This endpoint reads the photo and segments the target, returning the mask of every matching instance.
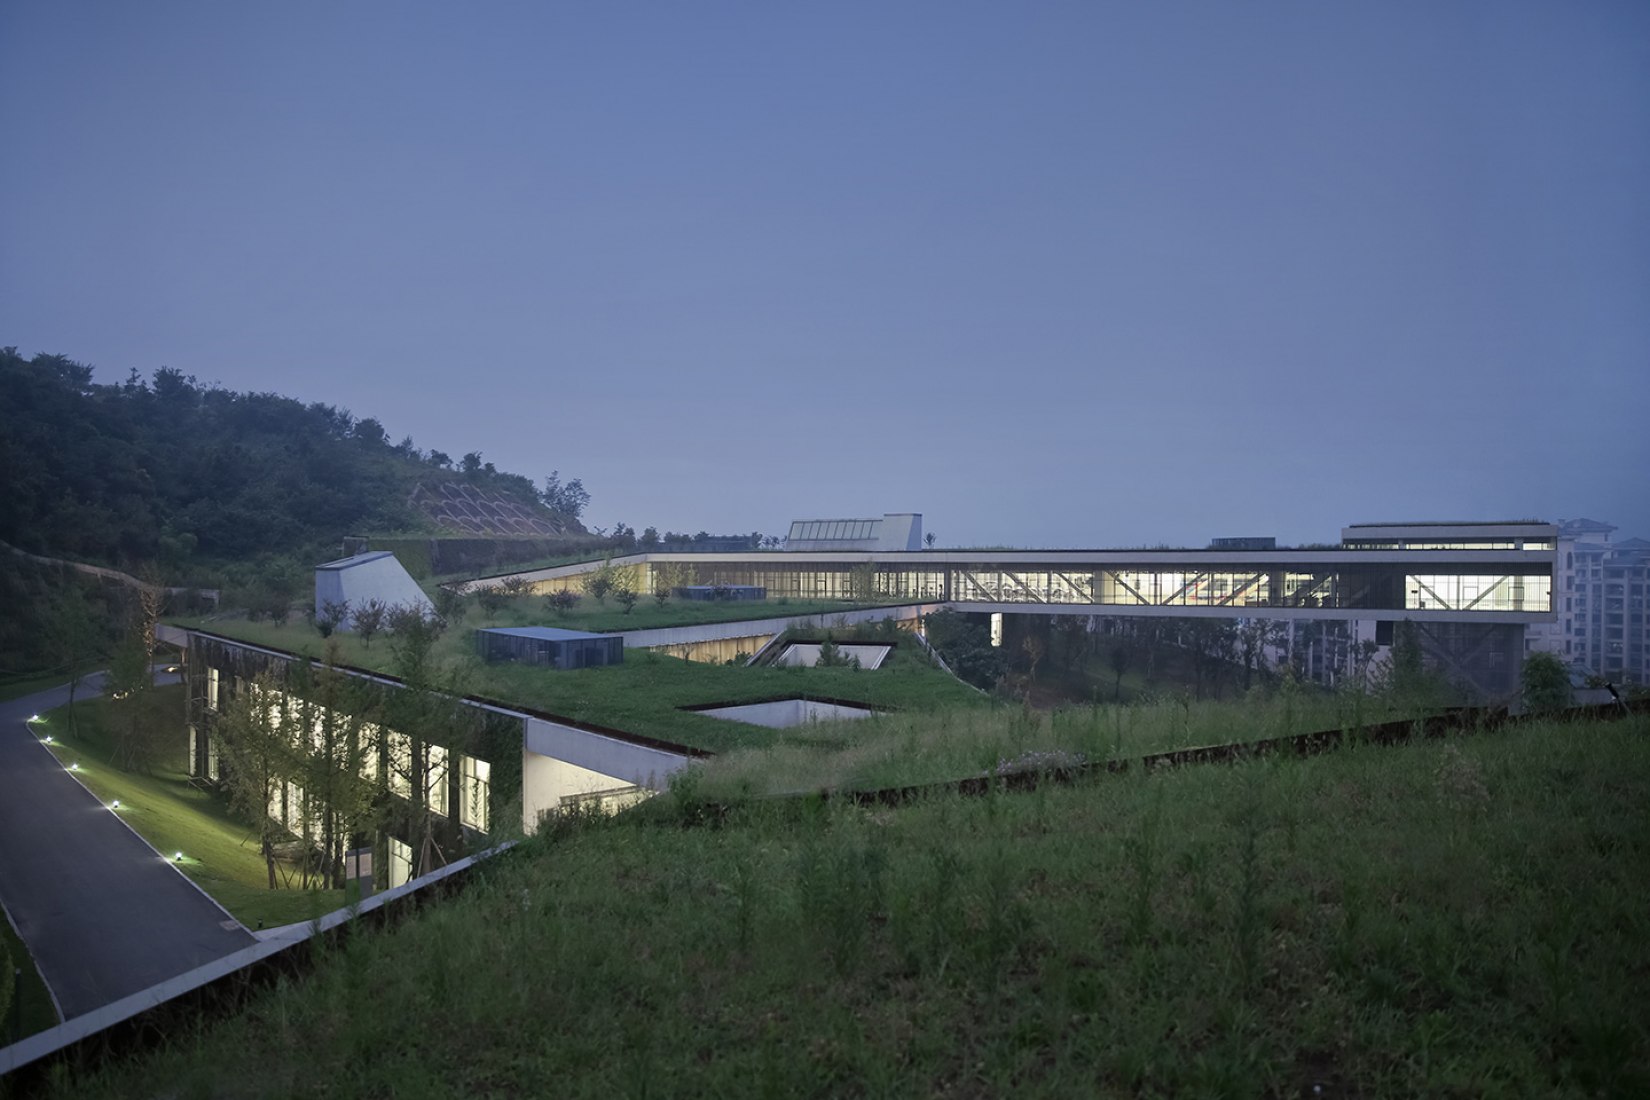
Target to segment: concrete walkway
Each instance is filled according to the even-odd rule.
[[[66,772],[30,729],[26,719],[68,702],[67,686],[0,704],[0,897],[67,1020],[257,942],[251,935],[143,841]],[[101,676],[83,680],[76,699],[90,698],[101,690]]]

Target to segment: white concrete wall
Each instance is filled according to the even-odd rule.
[[[876,712],[866,708],[853,707],[802,699],[791,699],[718,708],[697,712],[709,716],[739,721],[771,728],[789,728],[812,722],[859,719],[873,716]]]
[[[685,645],[726,638],[776,635],[792,628],[844,628],[860,623],[891,619],[904,624],[947,607],[939,602],[839,612],[832,612],[785,617],[630,631],[622,633],[627,649]]]
[[[891,651],[891,646],[845,643],[837,646],[843,659],[857,659],[862,670],[873,670],[879,667]],[[822,644],[812,643],[794,643],[786,647],[785,651],[775,664],[785,666],[817,667]]]
[[[884,516],[879,524],[876,551],[916,551],[922,549],[922,517],[920,513],[891,513]]]
[[[629,786],[626,780],[587,769],[523,749],[523,829],[529,834],[536,831],[541,814],[556,811],[563,797]]]
[[[663,790],[669,776],[689,765],[690,757],[630,742],[529,715],[525,720],[523,767],[523,821],[528,832],[536,828],[539,812],[556,807],[563,796],[631,785]]]
[[[315,611],[319,616],[326,602],[347,602],[352,610],[371,600],[379,600],[388,608],[416,606],[427,615],[434,614],[433,604],[393,555],[384,554],[378,557],[363,554],[359,557],[373,559],[334,568],[317,569],[315,576]],[[338,630],[345,631],[352,629],[349,623],[339,625]]]

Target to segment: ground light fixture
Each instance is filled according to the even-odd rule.
[[[70,765],[70,770],[74,772],[78,772],[81,770],[78,762],[75,762]]]
[[[184,858],[184,855],[181,851],[177,851],[173,857],[173,861],[179,863],[183,862]]]
[[[42,720],[40,715],[36,713],[30,716],[27,723],[40,723]]]
[[[121,806],[120,800],[116,799],[111,802],[110,807],[113,810],[119,810]]]
[[[44,737],[44,743],[49,744],[55,743],[52,735],[49,734]]]

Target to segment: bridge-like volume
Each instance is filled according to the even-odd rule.
[[[635,591],[651,591],[661,579],[690,573],[696,585],[760,588],[770,597],[942,604],[966,613],[1352,621],[1377,644],[1390,641],[1394,622],[1411,620],[1430,656],[1482,698],[1500,698],[1515,690],[1526,625],[1552,621],[1557,527],[1544,522],[1350,525],[1338,545],[1295,549],[1251,545],[1270,540],[1230,540],[1207,549],[1097,550],[798,550],[727,553],[641,553],[612,559],[609,567],[626,570]],[[515,574],[543,593],[580,588],[586,573],[604,565],[595,561]],[[473,588],[504,582],[498,577],[470,583]]]
[[[655,570],[691,568],[697,584],[762,587],[770,598],[937,601],[960,605],[960,609],[1075,614],[1367,619],[1524,624],[1550,620],[1557,530],[1548,523],[1365,525],[1343,529],[1341,545],[1308,549],[1084,550],[645,553],[612,559],[612,567],[633,570],[639,591],[652,591]],[[518,574],[544,592],[578,587],[584,574],[603,564],[590,562]]]

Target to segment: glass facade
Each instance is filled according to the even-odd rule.
[[[819,521],[797,521],[792,524],[788,538],[791,542],[802,541],[862,541],[876,537],[879,520],[823,520]]]
[[[807,554],[697,555],[615,563],[637,592],[651,592],[659,581],[688,571],[699,585],[757,586],[766,590],[769,599],[1047,604],[1095,607],[1278,608],[1365,611],[1446,610],[1545,614],[1551,612],[1553,558],[1510,562],[1474,562],[1474,552],[1551,548],[1551,539],[1526,539],[1515,542],[1430,543],[1411,561],[1372,561],[1352,551],[1289,552],[1273,562],[1256,552],[1148,553],[1135,560],[1120,552],[1097,552],[1087,559],[1060,554],[1040,563],[1028,552],[983,553],[972,561],[961,553],[841,553],[834,562]],[[539,591],[582,590],[585,573],[573,572],[535,582]],[[859,521],[816,521],[830,528]],[[1396,544],[1370,545],[1384,552],[1400,548]]]
[[[1357,610],[1420,610],[1544,612],[1551,611],[1551,573],[1538,563],[1518,567],[1526,572],[1481,572],[1483,567],[1463,566],[1462,572],[1409,573],[1402,564],[1351,563],[1347,567],[1204,569],[1188,566],[1092,568],[984,563],[944,567],[883,561],[851,563],[788,562],[765,555],[747,562],[705,561],[696,566],[703,584],[758,584],[767,588],[770,598],[1007,603],[1132,607],[1245,608],[1309,608]]]
[[[1435,609],[1458,611],[1551,611],[1551,578],[1547,576],[1410,574],[1406,576],[1406,609],[1422,610]]]
[[[1348,539],[1344,548],[1351,550],[1394,550],[1417,551],[1444,550],[1554,550],[1556,546],[1555,540],[1551,538],[1502,538],[1498,539],[1450,540],[1360,539]]]

